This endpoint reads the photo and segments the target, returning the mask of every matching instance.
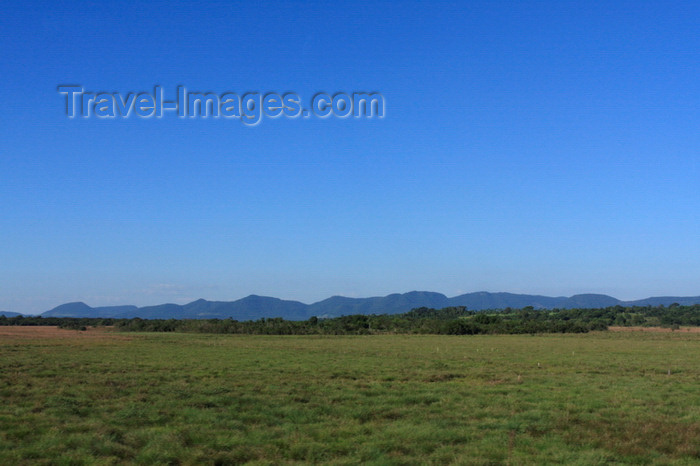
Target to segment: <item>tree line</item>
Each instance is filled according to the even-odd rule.
[[[313,317],[303,321],[294,321],[281,318],[264,318],[252,321],[239,321],[232,319],[149,319],[73,318],[30,316],[6,317],[0,315],[0,325],[45,326],[56,326],[69,329],[84,330],[88,327],[113,326],[120,331],[153,332],[178,332],[271,335],[357,335],[380,334],[437,334],[460,335],[496,334],[581,333],[598,330],[605,330],[610,326],[660,326],[673,328],[681,326],[700,326],[700,305],[684,306],[673,304],[669,306],[616,306],[599,309],[567,309],[537,310],[532,307],[475,312],[461,306],[438,309],[421,307],[402,314],[352,315],[330,318]]]

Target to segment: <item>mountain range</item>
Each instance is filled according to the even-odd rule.
[[[442,308],[450,306],[465,306],[471,310],[478,310],[531,307],[539,309],[601,308],[618,305],[626,306],[669,305],[673,303],[684,305],[700,304],[700,297],[655,297],[633,301],[622,301],[610,296],[598,294],[581,294],[569,297],[553,297],[522,294],[479,292],[464,294],[450,298],[440,293],[415,291],[402,294],[392,294],[383,297],[355,298],[336,296],[311,304],[254,295],[234,301],[209,301],[201,299],[183,305],[169,304],[141,307],[131,305],[102,307],[91,307],[82,302],[66,303],[43,313],[42,317],[83,317],[106,318],[185,319],[233,318],[240,321],[279,317],[291,320],[305,320],[312,316],[327,317],[356,314],[393,314],[405,312],[418,307]],[[12,313],[3,312],[8,318]]]

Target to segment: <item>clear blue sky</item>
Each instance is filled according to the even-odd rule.
[[[182,2],[27,2],[3,2],[0,20],[0,311],[40,312],[67,301],[85,300],[89,305],[183,303],[200,298],[232,301],[252,293],[311,302],[333,295],[369,296],[414,290],[439,291],[451,296],[478,290],[568,295],[587,292],[607,293],[622,299],[700,294],[700,2],[556,2]],[[178,83],[202,92],[295,91],[307,100],[316,92],[379,91],[386,99],[385,119],[269,119],[252,128],[224,119],[66,119],[58,84],[79,84],[89,91],[150,91],[157,83],[173,96]]]

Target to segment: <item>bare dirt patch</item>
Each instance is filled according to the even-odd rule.
[[[84,331],[78,330],[62,329],[55,326],[0,326],[0,338],[48,339],[53,339],[57,338],[62,339],[108,339],[131,340],[131,338],[118,334],[113,327],[89,327]]]
[[[619,332],[642,332],[665,333],[669,333],[673,332],[678,333],[700,333],[700,327],[682,327],[675,329],[668,328],[662,327],[612,327],[608,327],[608,331]]]

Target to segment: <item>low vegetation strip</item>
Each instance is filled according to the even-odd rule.
[[[607,329],[613,332],[660,332],[664,333],[671,332],[700,333],[700,327],[682,327],[678,326],[662,327],[653,327],[631,326],[624,327],[620,326],[612,326]]]
[[[599,332],[563,335],[477,335],[469,337],[432,335],[304,336],[209,335],[186,333],[128,333],[129,339],[114,338],[124,334],[103,332],[103,338],[91,338],[89,331],[58,330],[42,339],[25,338],[26,330],[21,335],[0,337],[0,464],[331,464],[564,464],[640,463],[687,464],[700,461],[700,380],[698,335],[689,333]],[[72,338],[56,338],[61,331]]]
[[[662,306],[624,307],[620,305],[601,309],[536,310],[531,307],[490,311],[471,311],[462,306],[439,309],[418,308],[402,314],[352,315],[333,318],[313,318],[298,321],[279,318],[264,318],[252,321],[239,321],[232,319],[140,319],[37,317],[0,317],[0,326],[34,326],[51,325],[72,329],[85,330],[90,326],[113,326],[121,331],[180,332],[232,334],[285,335],[352,335],[375,334],[421,334],[454,335],[563,333],[585,333],[591,331],[604,330],[611,326],[622,327],[663,327],[676,330],[682,326],[700,326],[700,305],[686,306],[674,304],[668,307]]]
[[[90,338],[103,339],[130,339],[130,337],[120,333],[117,333],[113,327],[101,326],[87,328],[83,331],[72,329],[62,328],[58,326],[0,326],[0,338],[7,339],[52,339],[56,338],[63,339]]]

